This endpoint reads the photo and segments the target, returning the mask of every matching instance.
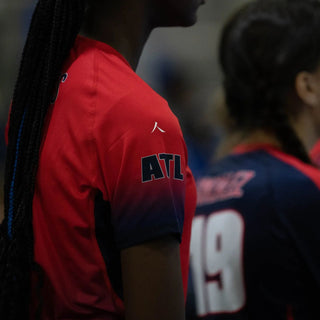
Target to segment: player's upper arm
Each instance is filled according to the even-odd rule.
[[[180,264],[179,242],[174,238],[169,236],[163,238],[125,249],[121,253],[122,271],[126,320],[165,320],[179,320],[185,319],[184,312],[184,298]]]
[[[97,154],[97,163],[98,171],[95,184],[103,194],[104,200],[109,201],[112,209],[111,220],[114,230],[115,241],[118,249],[123,249],[155,239],[170,235],[181,239],[183,229],[186,186],[187,166],[185,146],[179,124],[167,105],[160,101],[151,101],[149,105],[144,101],[130,100],[131,95],[110,109],[106,115],[97,117],[94,131]]]

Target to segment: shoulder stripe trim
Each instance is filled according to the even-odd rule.
[[[317,168],[303,162],[297,158],[285,153],[281,150],[275,146],[270,144],[244,144],[236,146],[233,150],[233,154],[242,154],[248,152],[252,152],[260,150],[264,150],[265,151],[274,157],[282,161],[283,162],[288,164],[295,168],[306,176],[320,189],[320,170]]]

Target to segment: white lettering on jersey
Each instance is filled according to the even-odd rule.
[[[196,301],[197,312],[198,316],[204,316],[210,314],[229,313],[233,313],[237,312],[244,307],[246,301],[242,259],[243,253],[244,222],[242,216],[237,212],[231,209],[212,213],[209,217],[203,216],[196,216],[193,222],[191,244],[191,268],[193,279]]]
[[[234,198],[241,198],[244,193],[243,187],[249,182],[256,176],[256,172],[249,170],[242,170],[240,171],[232,172],[228,172],[222,175],[213,177],[205,177],[201,179],[198,183],[197,188],[198,192],[197,199],[197,204],[202,205],[211,204],[219,201],[223,201]]]
[[[158,122],[155,122],[155,124],[153,130],[152,129],[151,133],[154,133],[157,128],[160,132],[165,133],[166,131],[162,129],[158,126]]]

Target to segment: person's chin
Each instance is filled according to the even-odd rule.
[[[192,26],[196,23],[198,19],[197,20],[197,15],[196,13],[192,15],[187,16],[189,17],[184,17],[183,20],[182,18],[179,25],[182,27],[188,27]]]
[[[190,27],[196,24],[197,20],[196,16],[194,19],[191,19],[187,21],[186,22],[183,26],[182,24],[182,27]]]
[[[189,27],[194,25],[197,21],[197,13],[195,12],[194,14],[184,15],[180,15],[179,17],[175,16],[174,18],[170,18],[165,21],[163,21],[156,23],[156,26],[161,27]]]

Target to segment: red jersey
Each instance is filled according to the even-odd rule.
[[[310,157],[312,161],[316,166],[320,167],[320,141],[319,139],[313,147],[310,153]]]
[[[44,302],[41,319],[122,319],[124,313],[120,261],[120,250],[168,235],[175,235],[181,242],[181,262],[184,288],[186,293],[190,235],[196,195],[193,177],[187,165],[187,152],[179,123],[164,100],[136,75],[127,62],[119,53],[106,44],[82,37],[78,37],[66,63],[57,96],[47,118],[41,150],[33,206],[33,216],[35,260],[42,268],[45,276],[42,294]]]

